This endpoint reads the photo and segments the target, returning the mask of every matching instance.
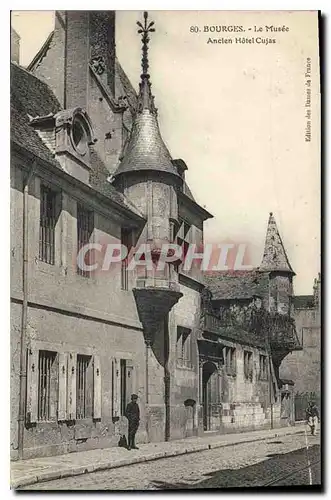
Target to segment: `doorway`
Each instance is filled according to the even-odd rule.
[[[220,422],[219,417],[219,392],[218,373],[217,366],[212,362],[208,361],[204,363],[202,370],[202,386],[203,420],[204,431],[218,430]]]

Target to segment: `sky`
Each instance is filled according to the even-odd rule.
[[[205,224],[205,242],[217,243],[232,241],[247,244],[253,266],[259,265],[262,256],[269,211],[273,212],[291,264],[295,272],[294,289],[296,294],[312,294],[313,281],[320,270],[320,174],[319,81],[317,16],[315,12],[173,11],[152,11],[149,18],[155,21],[156,32],[152,33],[149,52],[152,89],[159,112],[159,123],[163,138],[173,158],[183,158],[188,166],[186,179],[197,201],[215,216]],[[116,34],[117,56],[136,89],[140,80],[141,42],[136,30],[136,20],[142,20],[142,12],[118,11],[117,15]],[[12,13],[12,25],[21,37],[21,65],[27,65],[40,48],[54,26],[54,16],[52,11],[25,11]],[[306,74],[307,58],[311,58],[311,142],[305,142],[306,112]],[[204,26],[243,26],[245,33],[206,33]],[[254,43],[207,43],[209,38],[255,38]],[[264,26],[288,27],[287,31],[266,34]],[[275,43],[256,43],[256,36],[266,39],[276,39]],[[196,26],[200,31],[196,33],[189,28]],[[264,30],[254,33],[255,26]]]

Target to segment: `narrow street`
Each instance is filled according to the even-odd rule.
[[[307,456],[305,434],[297,434],[272,438],[254,443],[237,444],[222,448],[132,465],[106,471],[98,472],[50,481],[19,488],[25,490],[148,490],[245,487],[297,485],[310,485],[310,478],[312,484],[320,484],[321,479],[320,446],[320,436],[308,436],[309,447]],[[307,467],[309,458],[311,468]]]

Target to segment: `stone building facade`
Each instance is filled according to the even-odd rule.
[[[203,245],[203,223],[213,216],[196,202],[185,180],[186,163],[181,159],[173,159],[161,137],[148,70],[148,37],[153,28],[145,15],[141,27],[143,46],[142,75],[138,94],[133,88],[115,54],[115,13],[111,11],[56,11],[54,30],[26,70],[13,62],[11,72],[11,329],[11,454],[13,459],[43,456],[95,448],[116,446],[127,425],[124,410],[132,392],[138,393],[141,413],[137,442],[160,441],[196,435],[208,430],[223,431],[281,424],[281,398],[291,393],[279,379],[279,365],[288,352],[298,347],[289,308],[293,275],[273,217],[269,221],[264,257],[260,267],[244,277],[252,285],[246,296],[236,295],[241,277],[215,276],[205,279],[197,265],[187,272],[183,268],[183,257],[156,271],[162,245],[175,242],[181,245],[184,256],[191,244]],[[128,257],[108,265],[105,250],[109,244],[131,248],[131,257],[141,245],[149,245],[153,266],[149,270],[145,261],[131,269]],[[90,244],[97,245],[82,261],[88,266],[96,262],[96,269],[77,265],[77,255]]]

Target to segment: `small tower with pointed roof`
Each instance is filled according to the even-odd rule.
[[[269,274],[269,301],[268,308],[270,312],[290,315],[291,311],[291,297],[293,294],[293,277],[295,274],[289,262],[273,213],[270,211],[267,229],[264,250],[262,261],[258,271]]]
[[[140,211],[146,217],[147,223],[136,245],[147,244],[151,250],[153,260],[158,256],[163,244],[171,243],[171,223],[178,221],[177,188],[182,186],[183,181],[161,136],[157,118],[157,111],[151,89],[148,55],[150,34],[155,31],[154,22],[149,22],[147,12],[144,12],[144,23],[138,22],[138,31],[142,39],[142,68],[137,107],[130,135],[122,158],[114,175],[114,184]],[[146,274],[137,278],[134,292],[140,318],[143,324],[147,341],[151,342],[160,327],[158,323],[166,318],[168,313],[181,296],[177,282],[178,279],[171,266],[166,264],[164,271],[148,270],[146,265]]]

